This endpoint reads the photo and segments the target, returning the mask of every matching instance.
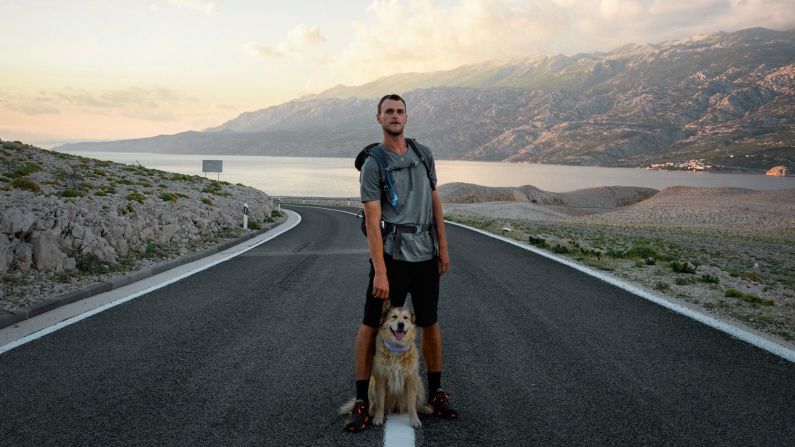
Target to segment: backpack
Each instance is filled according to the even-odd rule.
[[[381,143],[373,143],[368,145],[360,151],[355,160],[354,167],[360,172],[367,158],[372,156],[377,162],[380,168],[381,178],[381,203],[386,202],[396,208],[399,199],[395,191],[392,182],[391,172],[403,169],[416,167],[419,163],[415,161],[406,166],[400,167],[393,167],[388,165],[384,156],[378,148]],[[430,163],[431,157],[429,153],[416,144],[414,139],[406,138],[407,145],[413,150],[425,167],[431,189],[435,189],[431,177],[431,167]],[[362,219],[361,226],[362,231],[366,236],[366,221],[364,213],[364,208],[356,215]],[[385,227],[385,223],[382,218],[381,225],[382,231]]]

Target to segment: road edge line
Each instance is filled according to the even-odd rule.
[[[279,226],[265,233],[266,237],[236,252],[230,254],[208,264],[200,266],[178,276],[110,302],[80,314],[65,319],[53,325],[44,328],[1,346],[0,347],[0,355],[49,334],[109,309],[188,277],[233,258],[277,237],[301,223],[301,214],[288,210],[284,210],[295,215],[296,221],[290,225],[285,221],[285,227]],[[250,239],[227,249],[224,252],[236,249],[250,243]],[[166,274],[172,270],[168,270],[159,274]]]
[[[542,256],[570,267],[608,283],[679,314],[685,316],[780,357],[795,364],[795,350],[762,337],[744,328],[731,324],[699,311],[671,301],[664,297],[650,292],[616,277],[592,269],[584,265],[506,237],[494,234],[478,228],[456,222],[445,220],[446,223],[473,231],[502,241]]]

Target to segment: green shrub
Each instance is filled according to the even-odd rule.
[[[178,198],[178,196],[174,194],[167,192],[163,192],[159,194],[159,198],[163,200],[163,201],[167,201],[176,202]]]
[[[622,250],[612,248],[607,250],[606,255],[609,257],[618,259],[627,257],[626,256],[626,252]]]
[[[143,194],[137,192],[133,192],[133,193],[128,194],[126,198],[129,200],[139,202],[137,203],[143,204],[145,197]]]
[[[553,252],[559,254],[567,254],[571,252],[571,251],[568,247],[558,244],[556,244],[552,249]]]
[[[100,274],[108,272],[110,270],[108,265],[104,264],[99,258],[94,255],[78,255],[76,258],[76,267],[79,272],[86,274]]]
[[[283,216],[283,213],[278,210],[275,209],[271,211],[271,217],[279,217]]]
[[[625,256],[629,258],[638,258],[645,259],[649,258],[656,259],[658,253],[653,249],[646,246],[638,246],[632,248],[626,252]]]
[[[740,275],[741,278],[755,282],[760,283],[764,282],[764,278],[760,275],[754,272],[745,272]]]
[[[695,274],[696,270],[695,266],[688,262],[671,261],[670,265],[673,271],[677,273]]]
[[[9,175],[13,177],[21,177],[37,172],[41,171],[41,167],[37,164],[32,162],[27,162],[10,174]]]
[[[260,224],[254,219],[250,219],[248,222],[248,228],[252,230],[259,230],[262,228]]]
[[[206,197],[204,197],[200,200],[205,204],[211,206],[213,206],[213,202],[210,198]]]
[[[223,192],[222,186],[221,182],[216,181],[212,181],[211,183],[203,188],[202,192],[209,193],[220,196],[228,196],[228,193]]]
[[[750,304],[759,305],[772,306],[776,303],[771,299],[762,299],[755,295],[751,294],[744,293],[734,288],[730,288],[725,291],[724,296],[739,299]]]
[[[12,188],[29,190],[35,192],[41,192],[40,186],[35,182],[27,178],[22,177],[18,177],[11,180],[10,185]]]
[[[530,235],[529,234],[528,238],[528,242],[532,245],[539,247],[545,247],[546,245],[546,240],[543,238]]]
[[[719,279],[716,277],[712,275],[704,273],[699,279],[699,281],[706,283],[711,283],[715,284],[719,283]]]
[[[62,197],[80,197],[84,196],[84,192],[78,191],[71,189],[66,189],[62,191],[58,194]]]
[[[654,287],[655,290],[662,291],[666,291],[670,289],[670,285],[667,283],[663,281],[657,281]]]

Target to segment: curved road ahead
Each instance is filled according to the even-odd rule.
[[[368,267],[366,242],[353,215],[308,207],[292,207],[304,218],[299,226],[245,254],[0,355],[0,445],[122,445],[382,445],[384,429],[376,428],[355,436],[343,432],[336,408],[353,393],[353,341],[360,319]],[[532,253],[464,229],[448,226],[453,268],[442,280],[441,318],[445,340],[443,383],[463,417],[455,422],[424,419],[424,427],[416,432],[416,445],[753,445],[776,446],[795,445],[795,364],[789,362],[576,271]]]

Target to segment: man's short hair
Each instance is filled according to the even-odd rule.
[[[392,100],[399,101],[403,102],[404,106],[405,107],[406,107],[406,103],[404,99],[400,96],[397,94],[389,94],[382,97],[378,104],[378,114],[380,115],[381,111],[381,107],[383,103],[387,100]]]

